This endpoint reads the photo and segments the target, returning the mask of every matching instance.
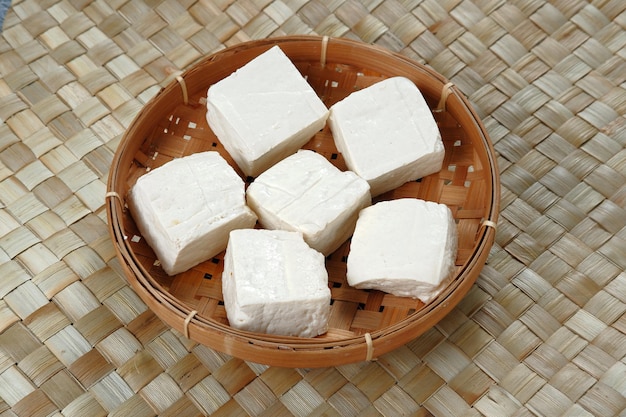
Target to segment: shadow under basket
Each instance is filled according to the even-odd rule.
[[[412,340],[434,326],[459,303],[477,279],[493,245],[499,205],[499,180],[494,150],[480,119],[457,88],[436,72],[401,55],[353,40],[312,36],[290,36],[242,43],[207,57],[173,80],[142,109],[126,131],[115,154],[110,172],[106,205],[110,232],[120,262],[131,286],[153,312],[166,323],[192,340],[229,355],[261,364],[286,367],[326,367],[374,359]],[[378,197],[373,201],[412,197],[444,203],[451,208],[458,227],[459,245],[454,280],[428,305],[414,299],[399,297],[373,290],[360,290],[350,287],[346,280],[346,260],[349,249],[349,241],[326,259],[332,298],[328,333],[315,338],[289,337],[241,331],[229,326],[223,302],[221,286],[224,252],[186,272],[171,277],[165,274],[151,249],[142,238],[125,205],[127,192],[141,175],[175,158],[207,150],[217,150],[247,182],[206,122],[206,93],[208,88],[274,45],[279,45],[328,107],[355,91],[392,76],[405,76],[418,86],[432,110],[441,132],[445,148],[443,168],[440,172],[409,183]],[[347,167],[335,146],[330,130],[326,126],[303,147],[320,153],[343,171]]]

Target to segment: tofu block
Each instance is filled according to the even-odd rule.
[[[297,151],[317,132],[324,127],[328,116],[328,109],[291,61],[278,46],[274,46],[249,62],[230,75],[210,87],[207,94],[207,120],[210,127],[242,171],[249,176],[256,176],[285,157]]]
[[[441,170],[445,150],[437,124],[422,94],[412,81],[403,77],[391,77],[351,94],[331,107],[328,121],[337,148],[342,154],[349,169],[367,180],[370,185],[372,198],[394,189],[409,181],[413,181]]]
[[[433,202],[410,198],[379,202],[362,210],[359,216],[347,260],[347,278],[349,285],[362,289],[377,289],[397,296],[417,298],[426,303],[433,299],[452,279],[454,275],[458,241],[456,224],[449,208],[445,205]]]
[[[224,262],[224,269],[222,277],[222,288],[225,308],[230,325],[234,328],[254,332],[303,337],[314,337],[327,332],[331,298],[324,256],[307,245],[300,233],[276,230],[248,229],[231,232]]]
[[[267,229],[278,229],[302,232],[306,242],[313,248],[325,255],[330,254],[349,238],[354,229],[359,211],[372,203],[368,183],[353,172],[339,170],[322,156],[311,150],[300,150],[273,166],[258,177],[247,189],[246,196],[249,207],[257,214],[260,224]]]
[[[218,254],[226,248],[230,231],[239,228],[250,228],[255,226],[256,216],[245,203],[245,190],[243,181],[218,152],[209,151],[175,159],[141,176],[129,192],[128,205],[135,222],[144,238],[154,251],[163,268],[168,275],[174,275],[184,271]]]

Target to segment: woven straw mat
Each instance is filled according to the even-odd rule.
[[[301,416],[605,416],[626,415],[626,1],[620,0],[443,0],[206,0],[202,1],[140,0],[13,0],[0,39],[0,416]],[[243,361],[198,345],[163,324],[134,293],[121,272],[108,233],[104,203],[108,169],[121,135],[143,105],[178,74],[208,54],[242,41],[291,34],[314,34],[353,38],[380,45],[429,65],[452,81],[474,104],[496,147],[502,186],[502,201],[496,241],[480,277],[462,302],[434,328],[404,346],[372,361],[321,369],[282,369]]]

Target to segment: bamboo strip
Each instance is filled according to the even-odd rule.
[[[33,274],[37,274],[49,266],[58,261],[58,260],[51,251],[42,244],[39,243],[34,245],[18,255],[17,254],[16,260],[23,264],[25,268]]]
[[[494,385],[489,390],[486,395],[479,399],[475,406],[482,414],[489,416],[496,416],[500,413],[512,413],[519,409],[521,403],[506,391]]]
[[[79,36],[79,40],[88,47],[88,55],[96,65],[105,65],[105,64],[123,53],[123,51],[115,42],[110,39],[106,38],[106,36],[98,31],[94,39],[86,40],[84,35]],[[96,32],[93,29],[86,33]]]
[[[95,252],[88,247],[83,246],[68,254],[64,259],[68,266],[73,269],[80,278],[85,278],[105,267],[103,260],[97,256]]]
[[[433,414],[444,416],[452,416],[456,415],[467,414],[471,412],[468,406],[461,397],[456,394],[451,388],[444,386],[424,403],[425,407]]]
[[[332,36],[337,37],[346,36],[349,32],[349,28],[340,20],[333,14],[329,14],[314,28],[315,32],[322,33],[328,33],[328,36]]]
[[[567,396],[571,401],[578,401],[583,394],[597,381],[592,377],[573,364],[566,364],[551,380],[551,384],[556,388]]]
[[[612,388],[600,382],[592,387],[580,400],[579,402],[581,406],[589,410],[592,414],[599,415],[609,415],[620,412],[626,405],[626,402],[621,394]]]
[[[172,333],[166,332],[158,336],[146,346],[146,348],[163,368],[166,369],[172,366],[179,360],[183,358],[187,355],[187,351],[178,338]]]
[[[29,281],[27,281],[5,296],[4,299],[9,307],[19,316],[23,318],[27,317],[42,306],[47,303],[48,300],[36,286]]]
[[[68,371],[79,381],[82,386],[89,388],[113,371],[114,369],[113,365],[102,356],[96,349],[93,349],[88,352],[76,360],[68,367]]]
[[[52,134],[49,129],[42,129],[29,137],[23,140],[23,143],[38,157],[46,153],[57,146],[61,144],[61,141]]]
[[[471,358],[475,357],[480,351],[486,347],[491,340],[491,336],[473,321],[467,321],[466,323],[450,335],[450,340],[456,345],[460,347],[464,354]]]
[[[112,296],[119,297],[123,297],[126,295],[123,290],[120,294],[119,291],[124,289],[125,284],[122,278],[116,274],[114,270],[108,267],[105,267],[95,272],[95,273],[84,279],[82,281],[97,298],[100,302],[107,300]],[[128,296],[129,300],[133,300],[133,296]],[[139,310],[143,311],[138,304]]]
[[[80,335],[74,327],[70,326],[66,326],[46,340],[45,344],[50,350],[66,367],[69,366],[79,358],[91,350],[91,347],[87,341]]]
[[[450,387],[469,404],[474,404],[482,395],[484,393],[488,391],[490,386],[493,386],[494,381],[491,379],[474,364],[470,364],[457,375],[451,382]]]
[[[140,395],[134,395],[125,401],[121,405],[117,407],[108,414],[110,416],[117,416],[121,417],[127,415],[131,415],[145,417],[154,415],[154,411]]]
[[[417,366],[402,379],[399,382],[399,386],[403,388],[417,403],[422,404],[444,385],[444,381],[435,373],[429,368],[425,366]]]
[[[544,309],[559,322],[563,322],[573,315],[578,307],[574,303],[556,289],[552,289],[545,293],[539,301],[539,306]]]
[[[264,13],[261,13],[247,23],[244,27],[245,32],[249,35],[251,39],[257,39],[271,36],[271,35],[278,27],[278,25]],[[193,48],[189,53],[198,53]]]
[[[535,412],[542,414],[549,415],[553,413],[565,413],[573,406],[573,402],[566,397],[565,395],[549,384],[547,384],[539,390],[537,394],[530,399],[528,403],[528,407]]]
[[[542,342],[540,338],[534,333],[534,329],[530,329],[520,321],[515,321],[512,325],[507,328],[503,333],[501,333],[497,340],[517,358],[521,361],[532,353]]]
[[[584,275],[574,271],[572,271],[557,283],[556,287],[573,301],[581,307],[584,305],[596,294],[599,289],[595,283]]]
[[[92,212],[96,212],[103,206],[102,197],[105,193],[106,185],[97,179],[85,185],[76,191],[75,194]]]
[[[568,328],[586,340],[590,341],[603,331],[606,327],[606,324],[599,320],[597,317],[593,316],[585,310],[581,310],[564,323]]]
[[[75,321],[74,325],[81,334],[91,345],[96,345],[121,327],[122,323],[115,317],[109,309],[104,306],[100,306],[92,310]]]
[[[403,413],[417,413],[420,407],[406,392],[394,386],[372,403],[376,409],[385,415],[400,415]]]
[[[5,356],[15,362],[19,363],[39,349],[42,345],[40,341],[30,335],[27,328],[20,324],[18,324],[11,327],[3,333],[2,338],[3,344],[6,345],[6,349]]]
[[[368,409],[367,400],[366,396],[352,384],[348,383],[343,386],[339,391],[328,400],[328,404],[338,411],[339,415],[353,415],[368,414]]]
[[[163,412],[159,414],[164,417],[194,417],[202,414],[201,412],[188,397],[185,396],[180,399]],[[228,414],[233,416],[236,414]]]
[[[18,142],[10,146],[6,149],[2,151],[1,160],[11,171],[15,172],[19,170],[28,164],[35,162],[35,157],[31,150],[23,144]],[[8,201],[6,197],[2,200]]]
[[[213,413],[229,401],[230,396],[218,382],[212,376],[208,376],[186,393],[201,411],[206,414],[211,414]]]
[[[24,319],[24,323],[34,335],[44,342],[50,337],[69,325],[70,323],[66,316],[53,304],[46,304],[34,312]]]
[[[0,381],[2,381],[2,396],[4,401],[11,406],[15,405],[21,400],[31,393],[34,392],[35,388],[32,384],[16,366],[11,366],[0,375]]]
[[[9,118],[13,115],[25,109],[29,106],[16,94],[9,94],[11,95],[4,96],[0,102],[0,116],[3,120],[7,120]]]
[[[91,387],[90,391],[102,406],[107,410],[111,412],[121,406],[125,407],[129,406],[129,409],[134,409],[135,404],[131,402],[126,405],[126,401],[133,397],[133,393],[127,385],[116,372],[112,372]]]
[[[613,357],[619,356],[622,350],[622,343],[624,338],[622,333],[621,333],[613,327],[609,327],[603,331],[593,343],[598,346],[604,351]]]
[[[26,415],[40,416],[48,415],[57,409],[55,406],[45,394],[40,390],[36,390],[24,398],[18,403],[14,405],[13,409],[19,414]]]
[[[3,332],[14,324],[20,320],[20,319],[7,304],[3,299],[0,303],[0,332]]]
[[[605,290],[617,298],[622,302],[624,302],[623,290],[625,283],[624,281],[626,277],[621,272],[618,268],[614,266],[609,264],[609,266],[615,269],[612,271],[604,265],[598,262],[597,264],[592,267],[596,270],[600,269],[600,273],[605,276],[610,276],[610,282],[606,283]]]
[[[123,286],[102,301],[124,324],[129,323],[142,313],[146,311],[147,309],[144,303],[139,299],[137,295],[125,286]],[[113,284],[116,286],[121,286],[122,282],[118,280]]]
[[[95,309],[100,305],[98,301],[88,289],[80,282],[74,282],[55,295],[55,300],[63,310],[66,315],[74,322]]]
[[[180,387],[184,393],[185,392],[192,388],[192,387],[210,374],[210,371],[205,367],[201,363],[196,356],[192,354],[188,354],[171,367],[167,369],[167,372]]]
[[[77,159],[65,146],[61,145],[56,147],[50,151],[40,157],[40,159],[49,170],[55,174],[57,174],[69,166],[77,161]]]
[[[367,398],[372,403],[391,388],[395,383],[394,378],[383,368],[376,362],[371,362],[362,368],[362,370],[351,379],[351,383],[363,393]]]
[[[279,25],[283,25],[287,21],[295,15],[292,9],[286,4],[281,2],[267,4],[269,5],[263,9],[263,13],[269,17],[275,22]]]
[[[245,362],[239,359],[233,358],[227,362],[218,369],[213,371],[213,375],[228,392],[233,395],[241,390],[242,388],[255,379],[256,375],[245,363]]]
[[[533,369],[543,377],[548,379],[553,377],[567,362],[567,359],[558,351],[548,345],[543,345],[535,351],[532,355],[528,357],[526,361],[527,365]]]
[[[67,405],[62,411],[64,416],[73,417],[77,417],[86,415],[102,417],[107,416],[107,411],[102,407],[94,396],[90,393],[86,392]]]
[[[487,346],[474,360],[474,363],[480,367],[488,376],[496,381],[500,380],[510,372],[517,365],[516,360],[511,354],[498,343],[494,341]]]
[[[70,230],[65,229],[58,232],[46,239],[44,243],[49,250],[53,252],[60,260],[72,251],[84,245],[84,242],[75,234]]]
[[[608,370],[612,361],[611,357],[596,346],[592,344],[588,344],[572,360],[572,362],[595,378],[598,379]]]
[[[66,167],[62,170],[58,172],[57,176],[74,192],[91,182],[97,179],[96,175],[81,161],[77,161]]]
[[[424,360],[427,365],[443,379],[448,382],[458,375],[458,373],[468,366],[471,361],[469,359],[466,355],[453,345],[448,343],[444,343],[424,357]]]
[[[167,373],[161,373],[142,389],[140,393],[141,397],[149,404],[151,408],[159,413],[165,410],[175,403],[178,400],[184,396],[184,394],[180,388],[172,378]]]
[[[249,415],[260,415],[270,407],[273,403],[277,402],[277,398],[268,387],[259,378],[251,381],[243,388],[233,396],[241,408]]]
[[[609,198],[619,190],[623,186],[626,176],[605,165],[600,165],[594,171],[590,172],[589,177],[585,179],[585,182],[591,186],[600,193]]]
[[[141,345],[127,329],[123,328],[119,328],[97,344],[97,349],[106,359],[118,368],[120,367],[133,357],[137,351],[141,350]]]
[[[519,364],[502,380],[501,385],[518,400],[524,403],[534,396],[546,382],[545,380],[535,373],[524,364]]]
[[[66,44],[71,40],[64,31],[63,31],[57,26],[52,27],[44,33],[41,34],[40,38],[48,49],[53,50],[58,48]]]
[[[167,329],[163,322],[156,317],[152,311],[148,310],[139,315],[133,320],[127,324],[127,327],[136,338],[144,345],[148,344]]]
[[[22,224],[26,223],[48,210],[33,194],[29,193],[24,195],[13,202],[6,207],[9,213]],[[31,171],[25,168],[21,172]]]

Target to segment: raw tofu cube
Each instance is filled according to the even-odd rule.
[[[256,176],[277,162],[301,148],[317,132],[324,127],[329,111],[312,88],[289,59],[278,46],[274,46],[233,73],[210,87],[207,94],[207,120],[210,127],[243,172],[249,176]]]
[[[368,183],[351,171],[342,172],[322,156],[310,150],[301,150],[286,158],[263,173],[249,186],[246,193],[248,205],[257,215],[260,223],[264,228],[297,231],[302,233],[306,242],[313,248],[326,255],[330,254],[349,238],[354,229],[359,211],[372,203]]]
[[[446,205],[418,199],[406,198],[377,203],[361,211],[352,240],[347,262],[347,277],[349,285],[359,288],[379,290],[399,296],[418,298],[426,304],[432,299],[450,282],[454,275],[458,241],[456,225],[450,209]]]
[[[166,273],[172,275],[182,272],[216,255],[226,248],[229,232],[234,229],[255,227],[256,215],[245,205],[245,190],[243,181],[229,164],[216,152],[204,152],[172,160],[140,177],[129,193],[128,204],[132,215],[141,233],[155,253]]]
[[[314,337],[327,332],[331,296],[324,256],[311,248],[305,243],[300,233],[287,231],[256,229],[231,231],[224,261],[224,269],[222,277],[222,288],[225,307],[230,324],[233,328],[255,332],[304,337]]]
[[[353,93],[330,108],[329,123],[337,149],[342,153],[348,168],[367,180],[371,187],[371,193],[374,197],[412,181],[441,170],[445,152],[439,129],[429,108],[421,93],[412,81],[403,77],[392,77]]]

